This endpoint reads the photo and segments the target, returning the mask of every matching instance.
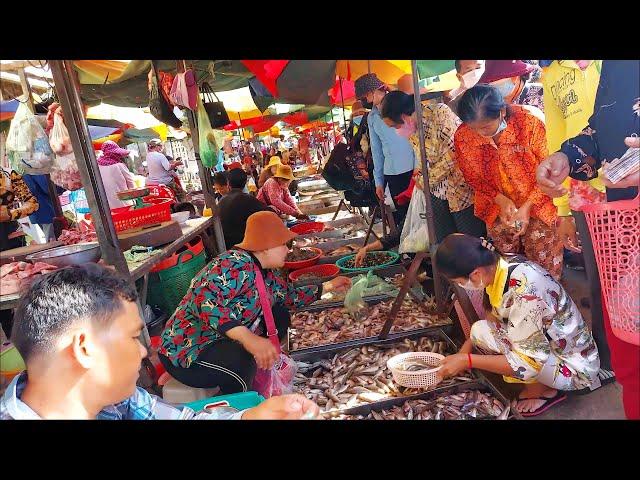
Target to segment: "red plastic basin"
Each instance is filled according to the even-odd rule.
[[[323,253],[321,249],[314,247],[305,247],[305,249],[316,251],[317,255],[309,259],[301,261],[293,262],[285,262],[284,267],[290,270],[297,270],[303,268],[310,267],[316,264],[319,260]]]
[[[318,276],[317,280],[327,281],[335,277],[340,273],[340,269],[337,265],[333,264],[322,264],[293,271],[289,275],[289,279],[294,282],[298,280],[300,276],[305,274],[312,273]]]
[[[290,228],[290,230],[299,235],[317,233],[324,231],[325,227],[324,223],[320,222],[308,222],[296,225]]]

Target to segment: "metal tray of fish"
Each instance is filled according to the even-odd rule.
[[[493,420],[522,419],[521,415],[511,407],[511,403],[502,394],[481,378],[476,381],[454,385],[446,389],[436,389],[408,397],[395,397],[385,400],[365,404],[339,411],[324,412],[323,417],[337,420],[360,420],[364,419],[379,420],[445,420],[449,419],[466,420]]]
[[[325,227],[329,227],[338,228],[348,226],[355,224],[361,225],[363,229],[368,227],[368,226],[362,217],[358,216],[349,216],[351,217],[346,217],[336,220],[324,222]]]
[[[374,271],[374,274],[384,279],[389,283],[398,275],[406,276],[407,271],[403,265],[392,265]],[[341,307],[344,303],[344,294],[335,299],[319,300],[305,307],[298,309],[299,312],[321,306],[325,308]],[[363,298],[369,301],[380,300],[384,300],[396,297],[401,287],[401,282],[400,284],[393,282],[397,288],[397,292],[387,292],[379,294],[364,296]],[[426,296],[420,284],[416,281],[408,293],[415,299],[419,301],[424,301]],[[362,274],[362,273],[351,272],[349,273],[342,273],[341,275],[352,278]],[[294,282],[295,286],[310,284],[312,283],[309,281],[302,280],[298,282]]]
[[[423,393],[425,389],[410,389],[395,384],[386,363],[388,359],[400,353],[411,351],[421,351],[451,354],[457,351],[456,345],[441,329],[400,339],[394,338],[370,344],[344,348],[336,348],[306,355],[304,360],[295,357],[299,370],[294,380],[294,388],[317,403],[323,411],[343,411],[359,405],[384,401],[390,398],[412,398]],[[471,372],[466,372],[456,377],[447,379],[436,385],[433,389],[443,392],[456,385],[477,381],[479,377]]]
[[[328,308],[324,305],[310,306],[303,310],[299,310],[292,315],[291,325],[288,331],[288,351],[292,353],[306,351],[324,346],[337,346],[351,343],[355,340],[377,339],[387,318],[394,298],[381,298],[365,299],[365,303],[371,307],[367,317],[357,322],[341,307]],[[445,326],[452,325],[452,320],[448,316],[428,313],[426,303],[419,304],[409,297],[406,296],[389,334],[420,331],[428,331]],[[315,343],[305,336],[304,332],[311,332],[308,337],[319,337],[327,340],[323,343]],[[318,313],[316,322],[308,322],[308,318],[303,319],[304,324],[300,324],[299,318],[308,317],[314,313]],[[375,309],[376,305],[383,302],[381,308]],[[359,327],[360,335],[354,334]]]

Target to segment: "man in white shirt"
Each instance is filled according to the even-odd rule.
[[[176,182],[172,170],[177,166],[182,164],[182,162],[170,162],[166,156],[162,153],[163,145],[161,139],[153,139],[148,142],[147,165],[148,174],[146,183],[150,185],[158,185],[163,184],[173,190],[180,202],[185,201],[185,192]]]

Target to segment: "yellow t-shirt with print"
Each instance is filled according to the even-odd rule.
[[[600,78],[602,60],[594,60],[585,70],[581,70],[574,60],[557,60],[543,70],[542,81],[545,99],[546,134],[548,147],[550,152],[558,151],[564,141],[577,135],[588,125],[588,121],[593,112],[596,94]],[[566,216],[570,214],[568,195],[552,200],[558,209],[558,216]],[[605,188],[603,183],[598,179],[594,179],[589,182],[593,187],[602,192]],[[563,185],[568,189],[570,180],[568,178]]]

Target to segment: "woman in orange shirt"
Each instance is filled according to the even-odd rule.
[[[500,253],[523,253],[531,260],[540,264],[558,280],[563,272],[562,243],[555,227],[557,216],[552,200],[537,187],[535,174],[537,166],[548,155],[544,123],[524,107],[507,104],[498,89],[489,85],[477,85],[464,93],[458,105],[458,113],[463,123],[458,129],[454,137],[456,161],[468,184],[475,190],[475,215],[486,223],[489,234]]]

